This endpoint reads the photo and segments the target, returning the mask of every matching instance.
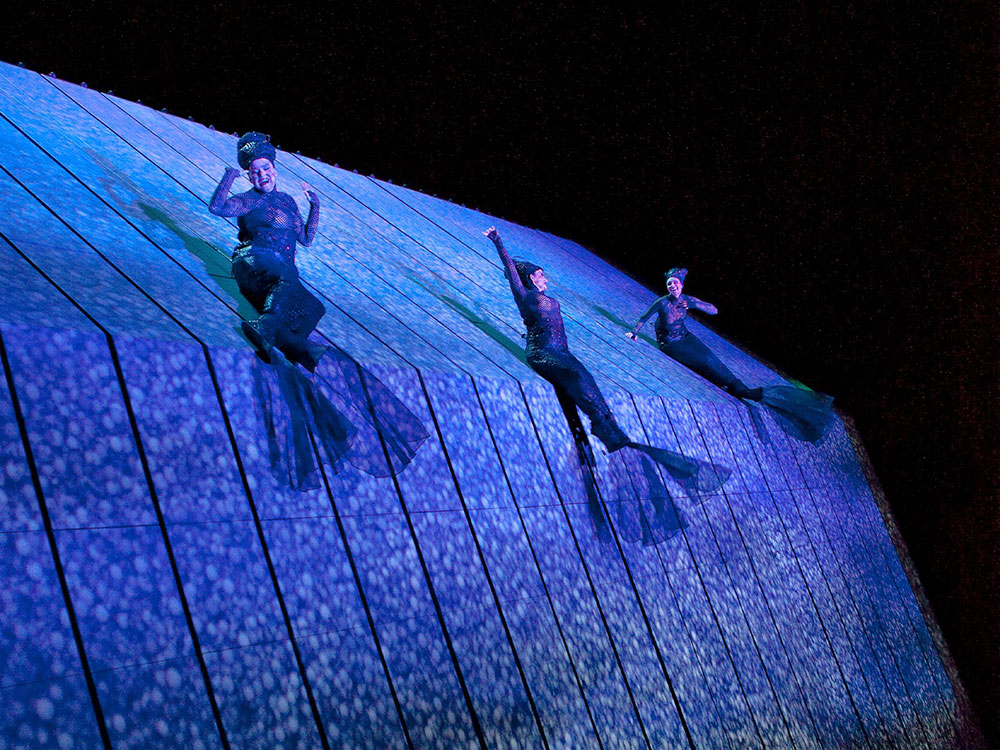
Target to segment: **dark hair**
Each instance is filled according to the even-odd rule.
[[[532,274],[541,269],[541,267],[529,261],[521,260],[516,260],[515,263],[518,275],[526,289],[530,291],[536,289],[534,283],[530,278]]]

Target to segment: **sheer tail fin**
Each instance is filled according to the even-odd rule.
[[[303,373],[280,354],[272,352],[271,365],[256,360],[253,372],[254,394],[257,412],[267,439],[269,464],[272,473],[279,482],[299,491],[313,490],[320,486],[319,462],[325,463],[335,472],[339,470],[357,432],[354,426],[312,383]],[[313,436],[320,454],[318,462],[313,445]]]
[[[832,426],[835,415],[833,411],[833,398],[829,395],[790,386],[767,386],[762,389],[761,403],[768,408],[775,421],[786,434],[796,439],[815,444],[822,442]]]
[[[312,379],[286,358],[278,348],[272,349],[270,365],[256,359],[253,373],[255,406],[267,441],[268,458],[272,474],[283,484],[300,491],[317,489],[320,485],[319,464],[325,464],[336,474],[348,464],[373,476],[384,477],[399,473],[408,466],[429,434],[419,419],[377,378],[334,347],[330,347]]]
[[[692,458],[664,449],[629,441],[628,446],[645,454],[662,466],[670,475],[689,491],[702,492],[712,492],[722,487],[728,480],[732,473],[731,469],[710,462]]]
[[[349,415],[357,433],[345,459],[356,468],[376,477],[396,475],[407,467],[430,434],[419,418],[374,375],[336,347],[330,347],[316,369],[314,380],[318,388]]]

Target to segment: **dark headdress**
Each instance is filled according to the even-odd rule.
[[[260,158],[266,158],[274,164],[276,157],[276,150],[269,140],[269,135],[252,131],[241,136],[237,145],[238,162],[242,169],[247,169],[254,160]]]
[[[534,283],[529,276],[542,268],[541,267],[529,261],[521,260],[516,260],[515,265],[519,276],[523,284],[528,291],[532,291],[536,290]]]
[[[676,267],[670,269],[664,274],[665,280],[669,280],[671,278],[676,278],[683,284],[685,283],[685,279],[689,269]]]

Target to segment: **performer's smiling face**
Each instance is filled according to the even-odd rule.
[[[671,277],[667,279],[666,285],[668,294],[675,297],[679,297],[682,293],[683,285],[679,278]]]
[[[249,177],[254,188],[259,191],[265,193],[273,191],[276,185],[276,170],[272,162],[266,158],[262,157],[253,160],[250,165],[249,170]]]
[[[547,288],[547,280],[542,269],[540,268],[528,276],[539,292],[545,292]]]

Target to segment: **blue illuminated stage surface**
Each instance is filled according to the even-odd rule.
[[[303,279],[328,308],[317,334],[347,352],[420,419],[430,436],[405,472],[377,476],[347,466],[308,491],[294,492],[273,477],[253,395],[255,355],[239,331],[239,318],[255,316],[230,275],[234,224],[209,215],[206,204],[235,151],[235,137],[145,107],[8,65],[0,65],[0,245],[6,292],[0,299],[0,438],[3,450],[0,507],[0,748],[519,748],[975,747],[980,743],[964,694],[849,424],[839,422],[820,446],[792,441],[772,423],[645,343],[631,344],[623,335],[655,296],[576,243],[282,151],[276,161],[284,188],[308,181],[323,199],[319,237],[297,256]],[[654,465],[595,447],[596,463],[588,474],[551,387],[524,363],[522,325],[493,248],[480,232],[495,223],[513,252],[543,265],[561,305],[573,351],[592,370],[624,429],[647,442],[730,467],[734,474],[722,489],[694,499]],[[696,331],[739,377],[752,384],[786,384],[781,375],[695,322]]]

